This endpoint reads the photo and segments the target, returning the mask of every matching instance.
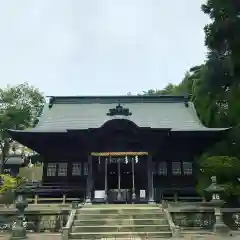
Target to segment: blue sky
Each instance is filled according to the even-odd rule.
[[[201,12],[200,7],[204,0],[177,0],[173,1],[159,0],[8,0],[0,2],[0,87],[4,87],[8,84],[17,84],[26,81],[38,88],[46,95],[104,95],[125,94],[129,92],[136,94],[152,88],[162,89],[167,83],[179,83],[188,69],[194,65],[201,64],[205,59],[206,49],[204,45],[204,36],[203,27],[210,20]]]

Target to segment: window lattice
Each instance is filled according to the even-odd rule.
[[[72,166],[72,176],[81,176],[81,163],[73,163]]]
[[[184,175],[192,175],[193,171],[192,162],[183,162],[183,171]]]
[[[67,165],[69,164],[65,163],[59,163],[58,170],[58,176],[67,176],[67,169],[68,171]]]
[[[176,176],[178,176],[182,174],[181,167],[181,162],[172,162],[172,174]]]
[[[47,168],[47,176],[56,176],[56,172],[57,164],[55,163],[48,163]]]
[[[167,176],[167,163],[165,162],[160,162],[158,165],[158,169],[157,174],[161,176]]]

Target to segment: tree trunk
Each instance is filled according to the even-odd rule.
[[[6,138],[2,144],[1,143],[1,147],[0,151],[1,149],[0,164],[0,174],[3,174],[4,172],[4,168],[7,158],[9,150],[10,144],[9,140],[7,139]]]
[[[2,144],[1,149],[0,164],[0,174],[3,174],[4,172],[4,168],[6,161],[7,153],[6,153],[9,149],[8,144],[7,146],[7,142],[5,139],[3,146]]]
[[[3,150],[2,148],[2,152],[0,156],[0,174],[3,174],[4,172],[5,159],[5,155]]]

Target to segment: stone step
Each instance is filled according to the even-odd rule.
[[[161,219],[158,218],[154,219],[113,219],[107,218],[105,219],[101,219],[97,220],[95,219],[79,220],[75,220],[73,224],[75,225],[73,226],[97,226],[106,224],[109,225],[119,225],[124,222],[125,224],[129,224],[134,225],[132,224],[139,225],[164,225],[168,224],[168,222],[165,218]]]
[[[113,226],[109,225],[102,225],[100,226],[73,226],[72,228],[72,232],[82,232],[86,233],[91,232],[89,233],[98,232],[153,232],[170,231],[169,225],[117,225]]]
[[[171,238],[172,235],[170,231],[162,232],[164,231],[160,232],[105,232],[85,233],[79,233],[81,232],[75,233],[70,233],[70,239],[115,239],[129,239],[127,240],[134,239],[134,240],[141,239],[146,239]]]
[[[195,237],[199,236],[206,237],[206,235],[214,235],[214,232],[210,230],[182,230],[181,232],[181,236],[183,237],[192,236],[194,235]]]
[[[169,225],[164,213],[159,206],[155,205],[141,204],[106,204],[102,205],[98,204],[99,205],[86,205],[82,208],[77,210],[70,235],[70,238],[75,239],[146,239],[169,238],[172,236]]]
[[[105,209],[110,208],[129,208],[138,207],[136,208],[141,207],[158,207],[158,205],[154,204],[86,204],[85,203],[84,208],[107,208]]]
[[[105,218],[114,219],[126,219],[130,218],[137,219],[153,219],[151,218],[157,219],[155,218],[161,219],[165,219],[165,215],[164,214],[154,213],[147,213],[143,214],[139,213],[129,213],[121,214],[117,213],[113,214],[108,214],[104,213],[100,214],[91,214],[79,213],[81,214],[76,214],[75,217],[76,220],[80,220],[97,219],[107,219]]]
[[[110,209],[157,209],[161,208],[157,205],[152,205],[142,206],[131,204],[120,205],[120,206],[116,204],[117,205],[114,205],[106,207],[104,205],[96,206],[94,208],[93,204],[92,207],[86,205],[82,205],[84,206],[80,209],[88,209],[92,210],[97,209],[107,209],[105,210]]]
[[[156,213],[164,213],[158,208],[154,208],[150,209],[146,208],[138,209],[140,208],[130,209],[93,209],[89,208],[85,209],[84,208],[76,211],[78,213],[91,213],[98,214],[96,213],[102,214],[102,213],[106,214],[119,213],[142,213],[142,214],[155,212]]]

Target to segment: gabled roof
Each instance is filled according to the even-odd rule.
[[[112,119],[119,118],[125,118],[135,123],[138,127],[161,128],[168,128],[173,130],[171,131],[206,131],[213,130],[202,125],[191,102],[188,102],[188,98],[181,96],[84,96],[80,97],[52,97],[49,104],[46,105],[37,125],[34,129],[30,129],[26,131],[43,132],[60,132],[75,129],[79,129],[100,128],[103,124]],[[108,116],[109,109],[115,108],[118,104],[127,109],[132,113],[131,116]]]

